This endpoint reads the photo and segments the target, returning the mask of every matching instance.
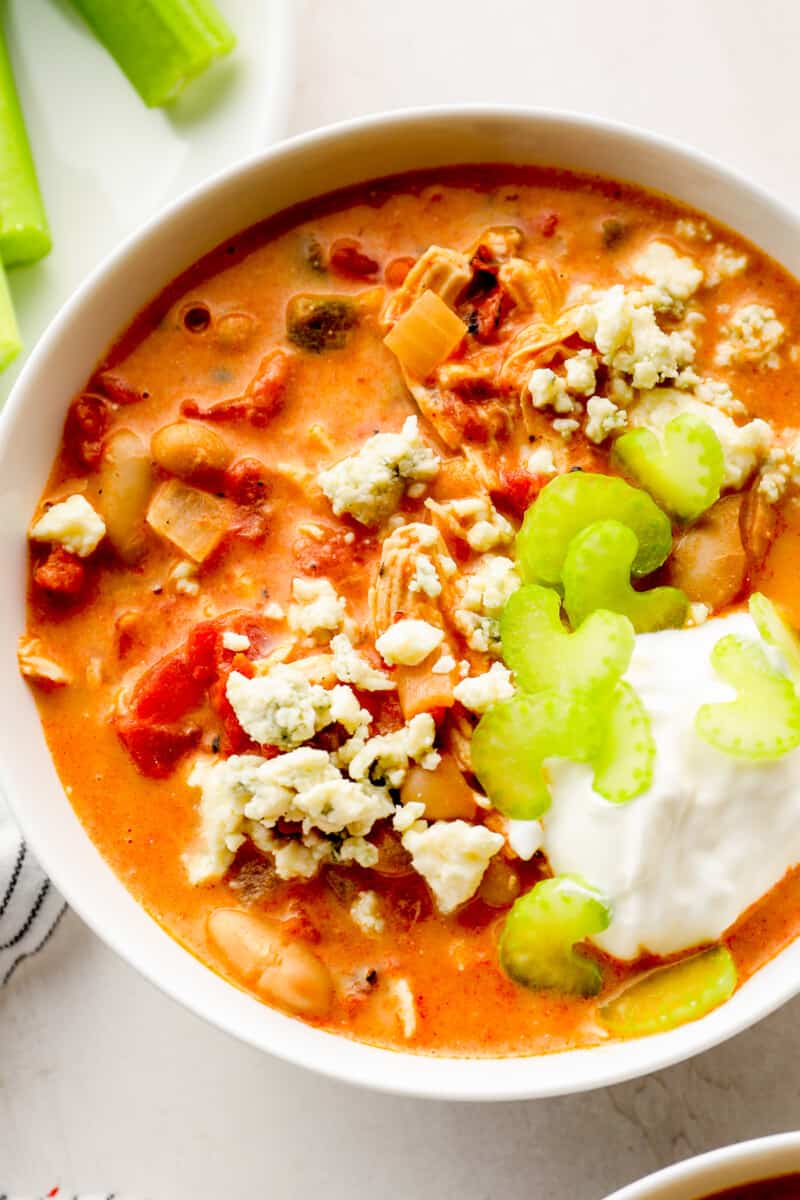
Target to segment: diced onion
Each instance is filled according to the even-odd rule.
[[[147,514],[147,523],[155,532],[169,541],[195,562],[203,562],[217,546],[231,524],[231,504],[204,491],[189,486],[176,479],[169,479],[161,485],[151,501]]]
[[[464,323],[435,292],[428,290],[422,294],[396,323],[384,339],[386,345],[396,356],[404,369],[417,378],[424,379],[441,363],[446,360],[461,341],[466,331]]]

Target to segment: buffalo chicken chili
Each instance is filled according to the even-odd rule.
[[[18,649],[60,777],[86,830],[131,892],[166,929],[211,968],[264,1002],[329,1030],[388,1047],[461,1055],[538,1054],[668,1029],[712,1010],[800,931],[800,589],[800,344],[798,284],[764,254],[703,216],[629,186],[544,170],[484,167],[401,177],[321,199],[249,230],[196,264],[135,319],[68,408],[60,451],[30,527],[29,623]]]

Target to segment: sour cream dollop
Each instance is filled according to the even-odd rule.
[[[614,805],[593,791],[590,767],[561,760],[550,763],[552,807],[545,817],[543,848],[555,873],[577,872],[606,895],[613,906],[612,924],[592,941],[618,959],[631,959],[644,950],[663,956],[717,939],[746,909],[773,887],[800,858],[800,748],[773,762],[754,763],[719,752],[696,735],[693,721],[700,705],[733,699],[734,692],[718,678],[710,663],[710,653],[718,639],[730,633],[760,640],[749,613],[736,613],[695,628],[639,635],[626,677],[637,690],[649,714],[657,751],[651,789],[627,804]],[[768,650],[773,663],[780,664],[778,656]]]

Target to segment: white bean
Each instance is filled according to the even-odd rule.
[[[135,562],[144,551],[146,538],[145,517],[152,487],[152,470],[149,455],[141,439],[130,430],[122,429],[111,435],[104,447],[99,473],[99,489],[98,504],[105,522],[109,541],[123,560],[128,563]]]
[[[329,970],[316,954],[302,944],[289,942],[283,936],[279,925],[235,909],[217,909],[208,918],[209,937],[242,981],[276,1005],[292,1013],[307,1017],[322,1017],[329,1011],[333,997],[333,985]]]
[[[189,479],[203,472],[224,470],[232,460],[233,452],[223,437],[214,430],[206,426],[190,422],[178,421],[160,428],[151,437],[151,453],[154,460],[162,469],[180,478]]]

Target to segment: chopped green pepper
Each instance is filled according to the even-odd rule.
[[[314,354],[330,350],[342,349],[346,343],[348,334],[358,323],[358,314],[355,306],[349,299],[341,297],[301,294],[293,297],[287,306],[286,325],[288,339],[301,348]]]

